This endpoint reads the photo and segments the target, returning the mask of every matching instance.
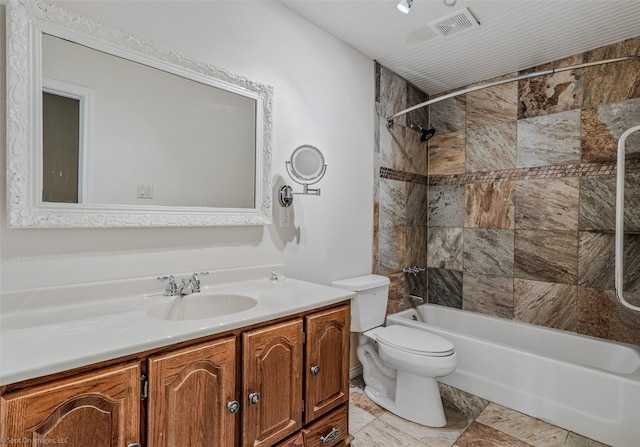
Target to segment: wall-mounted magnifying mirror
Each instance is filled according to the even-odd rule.
[[[310,145],[303,145],[294,150],[291,157],[291,160],[286,162],[287,169],[293,180],[301,184],[306,185],[317,183],[325,174],[327,166],[323,155],[321,151],[315,147]]]
[[[279,201],[281,205],[286,207],[290,206],[293,200],[293,194],[316,195],[320,196],[321,188],[309,188],[309,186],[318,182],[322,179],[326,172],[327,166],[325,159],[321,151],[313,145],[302,145],[295,149],[292,154],[290,160],[286,161],[286,165],[287,171],[292,180],[299,184],[303,185],[303,192],[299,193],[294,192],[290,185],[285,185],[280,188]]]

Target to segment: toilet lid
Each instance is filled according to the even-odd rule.
[[[451,355],[454,351],[454,347],[452,343],[445,339],[435,334],[409,327],[397,325],[392,325],[380,329],[376,334],[376,340],[380,343],[398,350],[416,355],[435,356],[444,356]]]

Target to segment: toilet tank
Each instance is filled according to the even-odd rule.
[[[333,287],[349,290],[357,293],[351,304],[351,332],[363,332],[372,328],[383,325],[386,315],[389,287],[390,282],[388,278],[383,276],[371,274],[332,282]]]

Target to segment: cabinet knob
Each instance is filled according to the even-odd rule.
[[[318,376],[320,372],[320,366],[316,365],[311,367],[311,372],[314,376]]]
[[[321,436],[320,439],[323,444],[329,444],[333,442],[341,433],[341,430],[337,428],[332,428],[332,429],[325,437]]]
[[[251,405],[255,405],[259,403],[260,399],[260,397],[259,393],[252,393],[250,394],[249,395],[249,401]]]
[[[138,443],[131,443],[126,447],[140,447],[142,446]]]
[[[240,405],[238,401],[232,401],[227,404],[227,405],[229,413],[234,414],[238,412],[239,411]]]

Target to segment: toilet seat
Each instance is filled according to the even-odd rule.
[[[435,334],[409,327],[397,325],[377,328],[375,332],[375,338],[377,342],[399,351],[421,356],[440,357],[448,356],[454,354],[454,345],[447,340]]]

